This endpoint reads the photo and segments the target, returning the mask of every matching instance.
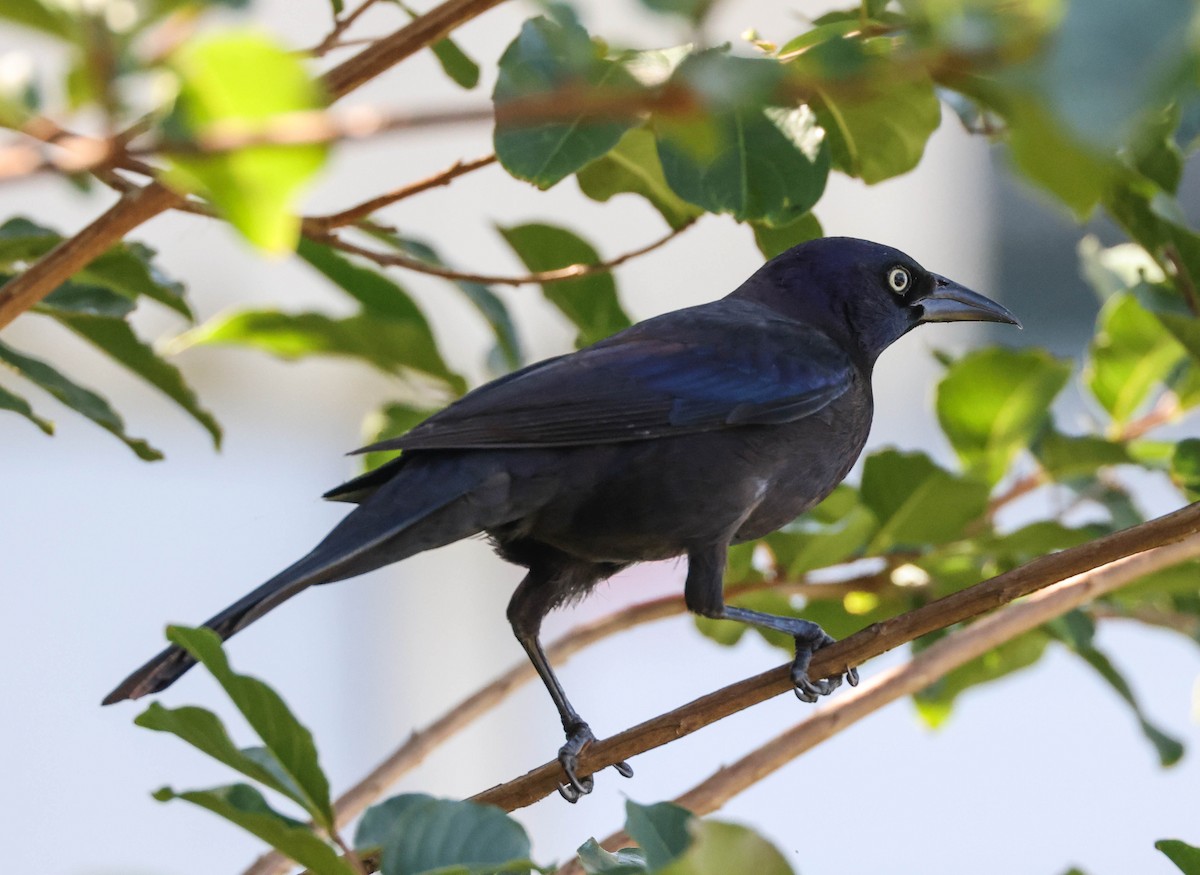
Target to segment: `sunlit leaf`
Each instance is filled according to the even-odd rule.
[[[1142,407],[1155,389],[1159,387],[1186,354],[1183,348],[1155,315],[1149,312],[1130,294],[1114,295],[1104,306],[1098,318],[1097,331],[1090,350],[1090,359],[1086,374],[1086,381],[1093,394],[1117,424],[1127,423]]]
[[[1200,439],[1194,438],[1188,438],[1179,442],[1176,446],[1171,461],[1170,471],[1172,479],[1184,492],[1190,501],[1200,501]]]
[[[732,824],[696,819],[691,825],[692,844],[684,854],[663,868],[653,870],[665,875],[727,875],[734,872],[762,875],[793,875],[793,870],[783,855],[769,842],[748,828]]]
[[[1067,382],[1072,369],[1071,364],[1036,349],[1013,350],[992,346],[969,353],[951,365],[937,389],[936,410],[940,425],[966,467],[994,486],[1003,476],[1016,454],[1026,448],[1047,420],[1051,403]]]
[[[48,364],[18,352],[6,344],[0,343],[0,362],[52,395],[61,402],[94,422],[111,433],[124,443],[140,458],[147,461],[155,461],[163,458],[162,453],[143,440],[129,436],[125,430],[124,421],[102,396],[79,385]]]
[[[62,4],[37,0],[5,0],[0,5],[0,19],[5,19],[61,38],[70,39],[74,33],[74,27]]]
[[[319,88],[297,55],[256,32],[228,32],[189,40],[171,56],[171,64],[179,76],[180,90],[170,124],[195,139],[216,131],[234,131],[252,135],[268,130],[289,114],[319,110],[324,102]],[[251,146],[208,156],[174,154],[166,177],[172,185],[205,195],[251,243],[271,253],[283,253],[294,249],[299,233],[299,220],[294,211],[295,198],[323,165],[326,149],[320,144]]]
[[[752,222],[755,243],[764,257],[770,259],[803,242],[821,237],[823,233],[820,223],[812,213],[806,213],[796,220],[779,228],[763,222]]]

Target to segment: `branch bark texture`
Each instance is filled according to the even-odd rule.
[[[1200,502],[1168,515],[1061,552],[1040,557],[1023,566],[902,615],[871,626],[820,651],[813,658],[809,674],[815,678],[829,677],[927,633],[959,623],[1069,578],[1153,548],[1200,538]],[[789,666],[782,666],[732,685],[589,746],[580,757],[580,774],[589,774],[682,737],[727,716],[791,689]],[[486,790],[472,797],[474,801],[496,805],[509,811],[527,806],[556,791],[562,778],[560,766],[555,759],[512,781]]]

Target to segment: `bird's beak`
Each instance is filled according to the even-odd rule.
[[[934,274],[934,291],[913,304],[923,310],[919,322],[980,321],[1007,323],[1022,327],[1018,319],[1009,311],[999,304],[954,282]]]

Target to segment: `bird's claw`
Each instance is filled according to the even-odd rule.
[[[573,725],[567,731],[567,741],[559,751],[558,758],[567,781],[558,786],[559,794],[569,802],[574,803],[584,796],[592,792],[594,785],[594,779],[592,775],[579,776],[577,772],[579,755],[586,746],[596,739],[587,724],[582,722]],[[613,768],[625,778],[631,778],[634,770],[624,761],[613,763]]]
[[[843,675],[836,675],[815,681],[809,678],[808,670],[813,654],[818,650],[835,642],[833,638],[817,627],[817,633],[811,636],[799,635],[795,636],[796,646],[796,657],[791,670],[791,678],[796,696],[806,703],[815,703],[820,697],[828,695],[842,685]],[[859,682],[858,668],[849,668],[845,674],[845,680],[852,686],[857,686]]]

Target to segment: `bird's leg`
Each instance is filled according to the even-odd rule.
[[[813,652],[835,641],[818,624],[801,618],[782,617],[757,611],[725,605],[723,591],[723,574],[726,561],[727,543],[688,551],[689,565],[685,588],[685,599],[688,610],[709,618],[734,620],[777,631],[790,635],[795,640],[796,656],[790,673],[796,695],[805,702],[815,702],[818,697],[829,694],[842,683],[842,675],[815,681],[809,679],[808,670]],[[850,667],[845,677],[853,687],[859,681],[857,669]]]
[[[568,782],[559,787],[560,794],[572,803],[592,791],[595,782],[590,774],[580,777],[577,773],[579,755],[586,746],[596,739],[589,726],[570,703],[545,654],[539,639],[540,626],[543,617],[558,601],[559,593],[551,580],[536,574],[531,570],[515,592],[508,608],[508,616],[514,632],[548,691],[559,713],[567,740],[559,750],[558,758]],[[634,771],[624,762],[618,762],[613,766],[623,777],[631,777]]]

